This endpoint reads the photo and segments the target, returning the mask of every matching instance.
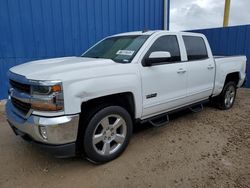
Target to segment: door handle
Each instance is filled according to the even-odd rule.
[[[214,68],[214,66],[210,65],[209,64],[207,68],[210,70]]]
[[[182,68],[180,68],[177,72],[178,74],[182,74],[186,72],[187,71]]]

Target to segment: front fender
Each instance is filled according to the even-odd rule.
[[[94,78],[79,80],[72,82],[68,82],[64,83],[64,88],[67,88],[64,90],[65,110],[65,114],[76,114],[81,112],[81,103],[97,98],[105,96],[127,92],[131,92],[133,95],[135,103],[135,114],[136,118],[140,117],[142,112],[142,107],[141,88],[141,84],[139,79],[136,74],[118,74],[120,75],[105,76]]]

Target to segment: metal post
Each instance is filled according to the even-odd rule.
[[[230,7],[230,1],[232,0],[225,0],[224,16],[223,27],[227,27],[229,22]]]
[[[170,15],[170,0],[164,0],[164,17],[163,22],[164,20],[163,27],[164,25],[164,30],[169,30]]]

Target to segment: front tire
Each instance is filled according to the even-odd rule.
[[[108,162],[116,158],[121,155],[121,154],[126,148],[129,142],[130,138],[132,134],[132,122],[130,114],[123,108],[119,106],[109,106],[100,110],[95,114],[93,116],[90,120],[88,124],[84,133],[83,142],[84,153],[89,161],[96,163],[103,163]]]

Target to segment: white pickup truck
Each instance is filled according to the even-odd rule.
[[[67,57],[43,60],[31,62],[11,68],[8,73],[9,79],[9,97],[6,107],[7,119],[16,134],[22,137],[50,150],[56,157],[67,157],[81,154],[91,161],[97,163],[103,163],[114,159],[120,155],[128,145],[132,132],[134,122],[149,122],[156,126],[162,125],[168,121],[168,114],[179,109],[189,108],[196,112],[201,109],[203,103],[209,100],[215,102],[219,108],[225,110],[231,108],[234,104],[237,88],[242,86],[246,77],[246,56],[226,57],[213,57],[208,41],[204,35],[185,32],[151,31],[140,31],[120,34],[108,37],[99,42],[79,57]]]

